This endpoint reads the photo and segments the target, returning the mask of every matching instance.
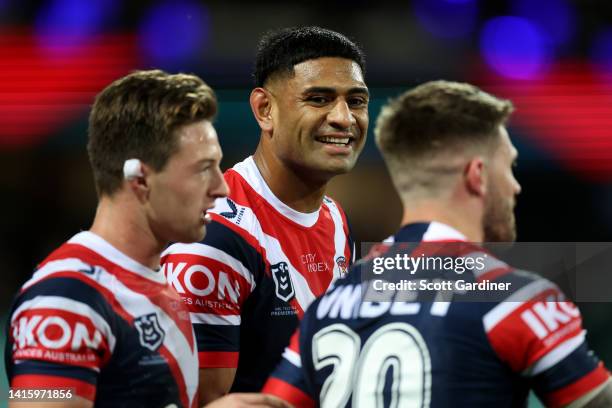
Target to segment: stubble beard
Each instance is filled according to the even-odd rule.
[[[504,200],[496,194],[486,202],[483,222],[484,242],[514,242],[516,239],[516,226],[514,214],[514,200]]]

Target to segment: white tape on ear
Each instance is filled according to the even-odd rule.
[[[129,159],[124,162],[123,171],[124,179],[131,180],[139,177],[143,177],[142,168],[142,164],[139,159],[133,158],[134,159]]]

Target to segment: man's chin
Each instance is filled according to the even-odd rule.
[[[172,242],[189,243],[200,242],[205,238],[206,232],[206,226],[202,226],[200,229],[190,232],[192,233],[186,234],[182,234],[180,238],[171,241],[174,241]]]
[[[344,159],[344,158],[333,157],[327,159],[321,166],[321,170],[334,175],[346,174],[353,169],[356,163],[356,160],[349,158]]]

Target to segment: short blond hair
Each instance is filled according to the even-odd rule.
[[[113,82],[98,94],[89,117],[88,140],[88,151],[98,195],[111,195],[120,188],[123,178],[123,165],[126,159],[137,158],[148,164],[157,171],[162,170],[170,157],[178,148],[178,141],[174,131],[179,127],[203,120],[212,120],[217,113],[217,101],[213,90],[197,76],[188,74],[169,74],[160,70],[134,72]]]
[[[464,153],[484,152],[497,145],[500,126],[505,124],[513,111],[513,104],[508,100],[500,99],[470,84],[439,80],[425,83],[404,93],[384,106],[378,118],[374,132],[376,143],[386,162],[394,182],[400,194],[413,189],[427,191],[444,184],[445,175],[454,174],[459,157]]]

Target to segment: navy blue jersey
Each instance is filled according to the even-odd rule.
[[[352,244],[345,215],[341,209],[332,199],[325,197],[319,210],[312,213],[300,213],[287,206],[274,196],[259,172],[251,156],[226,172],[224,176],[231,190],[230,197],[218,200],[210,213],[213,221],[207,228],[207,235],[201,243],[171,245],[162,256],[162,265],[168,280],[181,296],[189,310],[197,341],[200,368],[238,367],[232,391],[259,391],[278,362],[304,311],[313,300],[327,290],[332,280],[347,272],[352,252]]]
[[[90,232],[81,232],[54,252],[42,263],[29,281],[24,284],[15,301],[11,313],[6,355],[7,374],[12,387],[35,388],[71,388],[77,396],[93,401],[95,407],[179,407],[192,408],[197,406],[198,369],[196,345],[187,310],[174,290],[169,287],[160,271],[154,271],[129,258],[98,236]]]
[[[582,396],[607,381],[610,375],[600,362],[588,349],[579,311],[553,283],[526,272],[514,270],[496,259],[479,272],[469,271],[461,278],[466,281],[509,284],[504,299],[484,302],[462,301],[460,292],[452,301],[421,300],[378,302],[362,297],[372,281],[364,280],[366,268],[371,268],[372,258],[358,264],[309,308],[283,359],[265,386],[264,392],[274,394],[298,406],[356,407],[525,407],[530,388],[549,406],[562,406]],[[443,242],[464,240],[463,236],[449,227],[438,223],[422,223],[405,226],[395,237],[395,242]],[[395,245],[387,257],[409,251],[410,246]],[[466,248],[478,251],[478,247],[466,243]]]

